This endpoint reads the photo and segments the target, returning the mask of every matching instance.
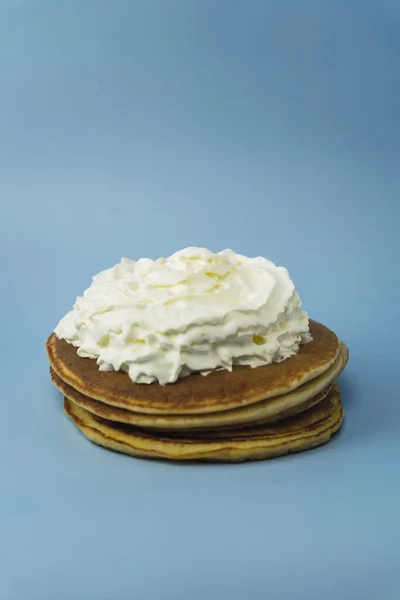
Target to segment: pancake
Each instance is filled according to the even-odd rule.
[[[264,418],[250,418],[254,413],[261,412],[270,413],[272,409],[281,410],[272,399],[230,411],[223,411],[216,413],[205,413],[201,415],[180,415],[166,416],[146,415],[111,406],[83,395],[66,384],[52,370],[51,378],[55,386],[64,393],[64,397],[97,416],[107,420],[137,426],[148,430],[163,431],[189,431],[202,431],[206,429],[237,429],[245,425],[259,425],[278,421],[303,411],[323,400],[330,390],[333,383],[326,387],[323,391],[307,400],[288,409]],[[283,399],[286,395],[277,398]]]
[[[235,366],[231,372],[224,370],[214,371],[206,376],[196,373],[168,385],[134,383],[124,371],[100,371],[95,359],[78,357],[76,347],[57,337],[54,333],[49,337],[46,346],[51,367],[63,381],[86,396],[113,406],[151,415],[185,415],[226,411],[285,394],[294,390],[325,372],[335,361],[339,352],[339,340],[335,334],[323,325],[310,320],[310,332],[314,341],[302,345],[296,354],[280,363],[275,363],[255,368],[244,366]]]
[[[309,449],[326,443],[339,428],[343,418],[343,410],[341,405],[339,388],[336,384],[325,399],[311,409],[278,424],[247,429],[237,432],[226,433],[214,432],[214,439],[205,436],[196,438],[150,433],[132,426],[113,423],[96,416],[66,398],[64,402],[65,411],[83,433],[93,442],[112,450],[137,457],[166,459],[177,461],[203,461],[236,462],[265,459]]]
[[[220,412],[185,415],[151,415],[140,413],[109,405],[84,395],[67,384],[51,368],[51,378],[55,386],[70,400],[92,413],[108,420],[129,424],[148,429],[165,430],[180,430],[193,431],[205,429],[232,429],[241,427],[248,424],[254,425],[274,422],[288,417],[303,411],[323,400],[346,365],[348,354],[346,346],[341,342],[338,356],[332,366],[320,376],[306,383],[289,393],[235,409]]]

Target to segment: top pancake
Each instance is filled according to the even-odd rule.
[[[308,409],[322,400],[328,393],[347,363],[348,357],[348,351],[344,343],[340,342],[339,355],[331,366],[322,374],[288,393],[237,408],[208,413],[182,415],[178,414],[169,415],[163,414],[145,414],[110,405],[100,401],[91,399],[67,384],[50,367],[50,374],[52,382],[63,394],[67,398],[93,414],[110,421],[128,424],[151,430],[178,431],[204,431],[204,429],[220,429],[224,430],[241,428],[250,424],[251,426],[279,421],[293,415]]]
[[[334,362],[339,352],[339,341],[336,334],[320,323],[310,320],[310,332],[314,341],[302,345],[298,353],[282,362],[254,368],[243,366],[235,366],[231,372],[225,370],[215,371],[206,376],[196,373],[168,385],[134,383],[124,371],[100,371],[95,359],[78,357],[76,347],[52,334],[47,341],[46,347],[51,366],[61,379],[85,395],[108,404],[148,414],[197,414],[228,410],[287,393],[326,371]]]

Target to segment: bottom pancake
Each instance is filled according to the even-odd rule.
[[[91,441],[111,450],[137,457],[185,461],[241,462],[251,460],[260,460],[302,451],[325,444],[339,428],[343,419],[343,410],[341,405],[339,387],[335,385],[325,399],[305,412],[273,425],[258,426],[230,432],[209,432],[190,437],[187,433],[162,434],[150,433],[139,428],[108,421],[96,416],[66,398],[64,402],[65,412]]]

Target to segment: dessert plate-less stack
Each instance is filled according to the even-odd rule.
[[[347,363],[348,350],[332,331],[316,322],[310,320],[310,332],[314,340],[302,345],[298,353],[284,361],[254,368],[243,366],[234,367],[232,371],[218,370],[206,375],[196,373],[167,385],[134,383],[124,371],[100,371],[95,359],[78,357],[76,347],[52,334],[47,341],[47,351],[51,367],[51,380],[63,394],[65,412],[89,439],[104,447],[134,456],[175,460],[239,461],[263,459],[308,449],[325,443],[340,427],[343,415],[337,379]]]

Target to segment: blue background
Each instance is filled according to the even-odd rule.
[[[235,0],[51,1],[0,1],[0,206],[1,292],[0,581],[0,600],[125,600],[324,599],[398,599],[400,595],[400,405],[397,385],[399,320],[400,64],[400,6],[396,0],[276,1]],[[342,431],[330,444],[315,451],[273,461],[242,465],[188,466],[136,460],[92,446],[63,415],[61,398],[49,382],[44,343],[49,333],[98,271],[114,264],[122,257],[165,256],[189,244],[218,250],[227,247],[249,255],[263,255],[289,268],[308,312],[337,331],[350,347],[351,361],[341,379],[346,418]]]

